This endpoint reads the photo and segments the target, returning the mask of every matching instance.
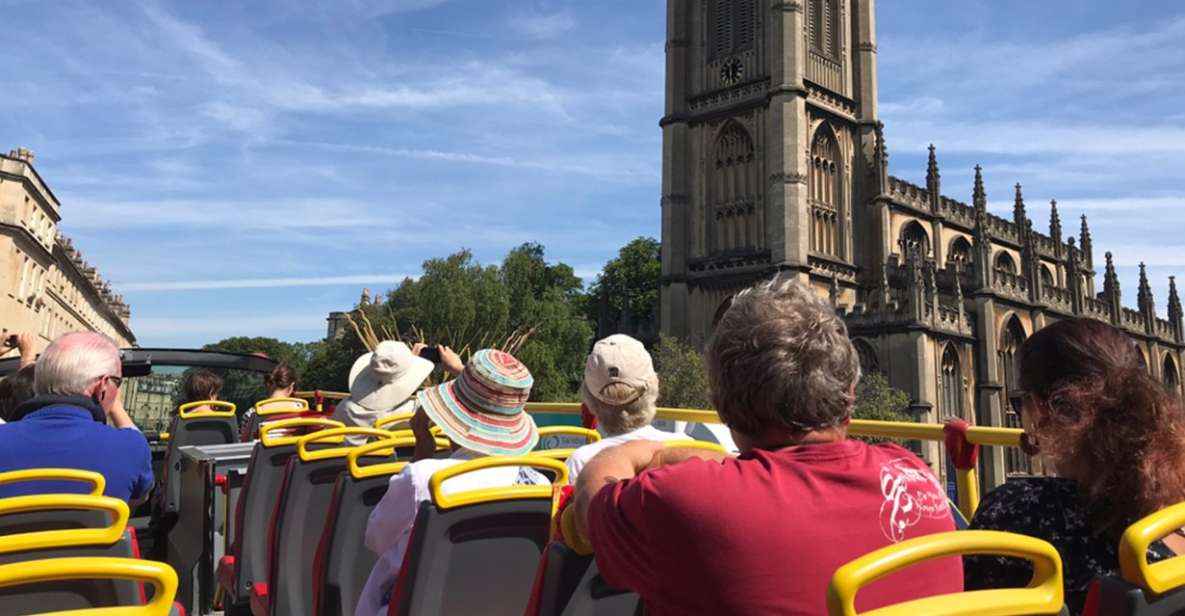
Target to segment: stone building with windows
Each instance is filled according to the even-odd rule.
[[[915,417],[927,423],[958,416],[980,425],[1019,426],[1015,403],[1017,350],[1026,337],[1050,322],[1074,316],[1101,319],[1123,329],[1142,349],[1148,370],[1180,392],[1184,342],[1182,305],[1171,279],[1166,319],[1159,318],[1142,265],[1135,309],[1125,308],[1110,253],[1097,260],[1085,215],[1076,238],[1065,233],[1055,201],[1050,219],[1040,232],[1028,217],[1021,187],[1017,184],[1009,219],[991,213],[978,166],[969,204],[944,195],[936,152],[931,146],[924,187],[889,175],[889,155],[878,113],[874,0],[668,0],[665,114],[663,120],[661,330],[702,344],[737,290],[779,273],[811,284],[845,317],[866,371],[879,371],[912,397]],[[1031,462],[1019,451],[993,448],[982,456],[985,482],[994,486],[1010,475],[1032,472]],[[935,466],[943,457],[938,444],[929,444],[923,453]],[[1096,289],[1095,269],[1102,269],[1102,290]]]
[[[33,166],[33,152],[20,148],[0,157],[0,304],[0,325],[11,333],[26,332],[38,335],[38,352],[61,334],[73,331],[96,331],[107,335],[123,348],[135,345],[135,337],[129,326],[130,309],[65,236],[58,232],[61,204]]]

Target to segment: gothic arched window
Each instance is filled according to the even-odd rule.
[[[756,0],[714,0],[711,5],[711,31],[712,43],[710,49],[713,58],[720,58],[753,48],[757,27],[758,13],[756,9]]]
[[[1017,267],[1015,261],[1007,251],[1001,251],[996,258],[995,263],[995,269],[1012,274],[1017,274]]]
[[[1172,356],[1166,354],[1163,364],[1162,375],[1162,380],[1175,394],[1178,393],[1180,386],[1180,376],[1175,362]]]
[[[809,7],[809,42],[812,50],[835,59],[839,57],[842,34],[840,24],[840,11],[839,0],[811,0]]]
[[[916,253],[923,257],[928,256],[930,252],[930,241],[929,236],[925,229],[917,221],[912,221],[903,226],[900,233],[899,244],[903,256],[907,257],[912,254]]]
[[[1004,387],[1003,393],[1005,402],[1004,417],[1005,427],[1021,428],[1020,413],[1022,401],[1019,385],[1019,369],[1017,358],[1020,348],[1026,337],[1024,329],[1017,317],[1013,315],[1008,321],[1002,333],[998,352],[998,366]],[[1007,474],[1031,474],[1031,461],[1018,448],[1008,448],[1006,452],[1005,469]]]
[[[959,356],[957,349],[954,344],[947,344],[943,353],[941,368],[942,399],[943,405],[942,412],[945,417],[961,417],[963,413],[963,406],[964,388]]]
[[[745,128],[736,121],[729,121],[720,132],[715,144],[715,156],[712,174],[712,217],[714,225],[711,245],[714,252],[757,247],[761,243],[760,230],[756,214],[756,197],[757,179],[753,142]]]
[[[956,265],[957,269],[964,270],[968,269],[973,260],[971,243],[965,238],[960,236],[954,239],[950,246],[947,257],[947,261]]]
[[[840,206],[842,202],[840,174],[842,170],[839,146],[834,133],[828,125],[824,124],[817,129],[812,143],[810,165],[808,180],[808,193],[812,206],[811,250],[818,253],[840,257],[839,234]]]
[[[875,351],[869,343],[863,340],[858,339],[853,341],[853,345],[857,353],[862,373],[867,375],[880,372],[879,363]]]
[[[1051,288],[1056,286],[1054,275],[1047,265],[1042,264],[1039,270],[1040,277],[1042,286],[1045,288]]]

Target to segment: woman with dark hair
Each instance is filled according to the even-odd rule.
[[[0,380],[0,424],[11,421],[18,406],[33,397],[34,364],[24,366],[14,373]]]
[[[264,378],[265,389],[268,393],[266,399],[285,398],[292,398],[295,392],[297,377],[296,371],[286,364],[280,362]],[[239,420],[240,430],[240,441],[245,442],[252,440],[257,437],[259,426],[255,425],[256,409],[254,406],[247,410]],[[294,410],[300,410],[295,403],[293,405]],[[282,415],[277,418],[286,418],[288,415]]]
[[[1185,500],[1185,415],[1178,399],[1144,369],[1139,349],[1115,327],[1088,318],[1060,321],[1037,332],[1023,344],[1019,356],[1023,445],[1026,453],[1039,456],[1053,476],[1012,480],[986,495],[975,515],[970,528],[1015,532],[1046,540],[1057,548],[1063,561],[1067,604],[1075,614],[1081,611],[1090,582],[1098,576],[1118,574],[1118,539],[1129,524],[1160,509]],[[1031,562],[1003,557],[978,556],[965,558],[965,589],[1024,587],[1032,576]],[[1154,562],[1185,551],[1185,530],[1179,530],[1152,545],[1148,558]]]

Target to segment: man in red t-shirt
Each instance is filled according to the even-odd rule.
[[[701,451],[663,449],[661,444],[638,440],[603,452],[587,464],[578,480],[574,504],[577,527],[591,542],[601,574],[611,586],[639,592],[650,614],[826,614],[826,588],[837,567],[881,547],[926,534],[955,530],[945,495],[928,467],[907,450],[890,444],[872,446],[846,438],[860,366],[843,322],[810,288],[795,282],[774,279],[739,294],[717,326],[706,354],[714,404],[742,453],[735,459],[712,458]],[[952,558],[922,563],[869,585],[857,597],[860,611],[908,600],[963,590],[961,559]]]

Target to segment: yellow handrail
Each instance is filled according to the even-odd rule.
[[[63,509],[70,510],[107,512],[111,515],[110,522],[106,527],[60,529],[12,534],[0,536],[0,554],[77,546],[106,545],[114,544],[123,536],[129,517],[129,507],[125,501],[113,497],[74,494],[41,494],[0,499],[0,516],[11,514]]]
[[[401,412],[384,416],[375,421],[374,427],[380,429],[396,431],[389,427],[393,424],[397,424],[410,421],[415,414],[414,412]],[[438,436],[442,434],[442,430],[439,426],[433,425],[428,428],[432,434]],[[410,431],[410,424],[408,427],[400,428],[399,431]]]
[[[398,461],[362,466],[358,462],[361,457],[369,455],[389,456],[394,449],[405,447],[414,447],[416,443],[415,436],[396,436],[396,437],[379,440],[353,448],[347,454],[347,468],[354,479],[363,479],[376,476],[397,474],[407,465],[408,461]]]
[[[526,454],[535,457],[539,457],[561,461],[565,461],[575,452],[575,448],[555,448],[557,449],[534,450]]]
[[[177,573],[168,564],[147,560],[98,557],[67,557],[0,565],[0,587],[7,587],[47,582],[94,579],[117,579],[149,583],[154,587],[153,598],[145,605],[138,606],[104,607],[53,612],[53,614],[82,616],[167,616],[171,612],[178,585]]]
[[[531,455],[520,456],[493,456],[480,458],[444,468],[434,473],[429,481],[429,490],[433,501],[439,508],[444,510],[467,505],[490,502],[524,499],[552,499],[554,485],[565,485],[568,480],[568,471],[566,465],[559,461]],[[529,467],[555,473],[556,478],[552,485],[534,486],[510,486],[478,489],[445,495],[441,489],[446,480],[468,472],[499,467]]]
[[[0,473],[0,485],[28,481],[76,481],[89,483],[93,486],[89,494],[93,496],[100,496],[104,494],[106,481],[102,474],[92,471],[69,468],[34,468]]]
[[[392,432],[372,428],[342,427],[319,431],[302,437],[297,442],[297,454],[300,460],[306,462],[334,458],[344,458],[354,446],[349,444],[344,446],[313,450],[307,449],[310,443],[321,441],[327,441],[337,444],[343,442],[344,438],[350,436],[367,436],[382,439],[391,437]]]
[[[302,398],[315,398],[319,393],[324,399],[341,400],[347,398],[350,394],[343,392],[337,392],[317,390],[316,391],[310,390],[308,391],[300,391],[294,392],[294,396]]]
[[[1154,542],[1185,526],[1185,503],[1181,503],[1163,509],[1141,519],[1129,526],[1122,535],[1119,547],[1120,572],[1124,580],[1155,594],[1160,594],[1185,585],[1185,556],[1179,556],[1152,564],[1147,561],[1147,549]]]
[[[309,405],[306,399],[295,397],[276,397],[261,400],[255,403],[254,407],[257,415],[261,417],[278,414],[295,413],[303,413],[309,411]],[[279,405],[279,408],[267,408]]]
[[[267,448],[285,445],[294,444],[306,435],[272,436],[273,432],[287,429],[318,426],[324,428],[340,428],[345,426],[342,422],[318,417],[299,417],[263,423],[259,430],[261,445]]]
[[[708,451],[721,454],[728,455],[728,450],[719,444],[704,441],[690,440],[665,441],[662,445],[666,448],[697,449]]]
[[[227,401],[213,400],[201,400],[183,404],[178,407],[178,416],[182,419],[187,419],[205,417],[234,417],[237,409],[235,404]],[[211,410],[188,412],[192,409],[196,408],[206,406],[212,407]],[[220,408],[224,410],[212,410],[216,408]]]
[[[595,430],[576,426],[557,425],[555,426],[546,426],[538,428],[538,432],[541,439],[548,436],[575,436],[584,438],[587,445],[601,440],[601,434]]]
[[[830,616],[856,616],[855,597],[860,589],[873,581],[917,563],[936,558],[978,554],[1007,556],[1025,559],[1034,562],[1034,572],[1028,587],[973,591],[928,597],[865,612],[863,616],[910,616],[921,614],[932,616],[1011,616],[1060,613],[1064,603],[1061,559],[1055,548],[1047,542],[1027,536],[996,531],[957,531],[923,536],[883,548],[845,564],[835,572],[828,590],[827,602]]]

